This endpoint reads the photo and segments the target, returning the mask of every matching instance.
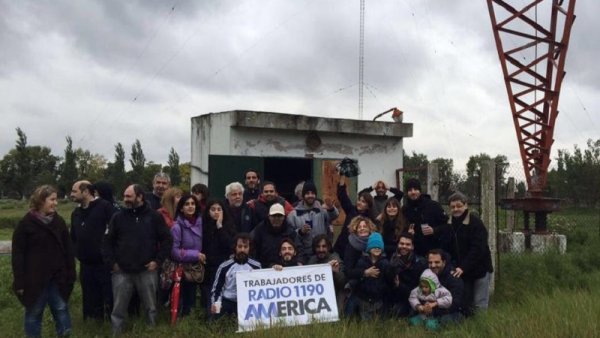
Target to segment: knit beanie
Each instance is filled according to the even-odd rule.
[[[372,232],[368,238],[367,246],[365,252],[369,253],[371,249],[375,248],[379,248],[383,250],[384,248],[383,240],[381,234],[377,232]]]
[[[416,178],[410,178],[406,183],[406,187],[405,191],[407,192],[413,189],[417,190],[422,191],[420,181]]]
[[[311,191],[314,192],[315,195],[317,195],[317,190],[315,184],[311,181],[306,181],[303,186],[302,191],[302,196],[304,196],[307,192]]]

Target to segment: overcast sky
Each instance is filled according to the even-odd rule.
[[[139,138],[148,160],[165,164],[172,145],[184,161],[190,160],[190,118],[201,114],[238,109],[257,110],[338,118],[358,118],[359,0],[163,1],[86,1],[58,0],[50,1],[0,0],[0,156],[15,146],[17,126],[23,128],[31,145],[46,145],[61,157],[69,134],[75,145],[103,155],[112,162],[115,143],[122,142],[129,157],[132,142]],[[364,120],[395,106],[405,111],[405,122],[414,123],[414,138],[405,139],[405,150],[426,153],[430,159],[438,157],[453,158],[459,170],[470,156],[478,153],[503,154],[519,166],[519,152],[504,83],[494,42],[486,1],[366,0],[365,22]],[[599,139],[600,69],[598,65],[600,1],[578,1],[560,103],[553,150],[583,146],[588,138]],[[515,0],[516,7],[531,2]]]

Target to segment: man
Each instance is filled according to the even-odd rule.
[[[257,225],[262,222],[268,218],[269,208],[276,203],[281,204],[284,208],[286,217],[294,209],[293,206],[282,197],[280,197],[277,191],[276,187],[274,183],[269,181],[265,181],[262,186],[262,192],[260,196],[256,199],[249,201],[248,204],[253,212],[254,221]]]
[[[256,257],[263,267],[269,267],[279,261],[280,245],[281,241],[286,238],[290,238],[295,244],[299,244],[299,240],[297,234],[291,226],[286,222],[284,208],[281,204],[275,203],[270,207],[268,218],[256,227],[253,234],[253,239],[256,249]]]
[[[163,172],[159,172],[154,176],[153,183],[153,191],[146,194],[145,199],[150,205],[151,209],[157,210],[161,208],[161,200],[164,193],[171,185],[170,179],[169,175]]]
[[[378,180],[371,186],[366,188],[359,192],[359,195],[364,192],[371,193],[375,190],[375,196],[373,197],[374,203],[373,208],[376,215],[380,215],[384,210],[385,204],[389,197],[394,197],[400,202],[404,194],[402,191],[394,187],[388,187],[384,181]],[[392,194],[392,196],[388,196],[388,192]]]
[[[258,198],[260,194],[260,175],[258,171],[254,169],[248,169],[244,174],[245,184],[245,188],[243,198],[244,203],[245,203]]]
[[[112,307],[112,293],[110,267],[104,264],[101,251],[102,241],[110,220],[116,210],[110,202],[95,197],[92,184],[88,181],[82,180],[74,183],[71,190],[70,199],[80,205],[71,213],[71,238],[75,248],[76,256],[80,262],[80,280],[82,291],[83,309],[83,318],[102,320],[109,318]]]
[[[389,300],[391,304],[387,304],[391,311],[392,315],[404,317],[409,315],[410,307],[408,300],[411,290],[418,286],[420,277],[423,272],[427,267],[427,262],[424,257],[419,256],[414,253],[413,236],[409,233],[405,232],[400,235],[397,245],[397,249],[390,259],[390,264],[392,268],[394,276],[394,286],[392,290],[392,294]]]
[[[337,218],[339,214],[338,210],[332,205],[325,203],[322,206],[317,199],[317,190],[315,185],[311,180],[304,183],[302,191],[302,200],[287,217],[287,220],[299,234],[305,251],[299,253],[304,261],[308,259],[312,253],[311,247],[314,236],[323,234],[332,239],[334,235],[330,229],[331,222]]]
[[[467,199],[464,194],[457,192],[449,196],[449,207],[451,214],[448,224],[439,231],[441,246],[451,257],[452,262],[455,267],[453,275],[464,280],[463,309],[465,315],[471,315],[476,310],[487,310],[489,298],[489,287],[493,271],[492,260],[488,242],[488,232],[482,221],[468,209]]]
[[[232,182],[225,187],[225,205],[233,219],[237,233],[250,233],[254,230],[255,224],[252,211],[248,205],[243,202],[244,188],[240,182]]]
[[[307,265],[322,264],[328,264],[331,266],[335,291],[336,289],[336,297],[339,311],[341,312],[343,308],[343,304],[344,296],[343,291],[346,280],[344,272],[344,265],[342,260],[337,253],[333,252],[332,247],[332,242],[329,236],[325,234],[321,234],[314,237],[312,244],[313,255],[307,260]]]
[[[160,265],[170,254],[173,240],[162,216],[151,208],[148,203],[144,201],[144,191],[140,185],[135,184],[127,187],[123,194],[125,207],[112,218],[103,246],[105,262],[112,267],[112,279],[114,302],[113,310],[111,316],[113,335],[119,335],[122,331],[124,323],[127,317],[127,308],[134,289],[136,290],[146,311],[148,325],[155,325],[157,312],[157,296],[158,280],[157,270]]]
[[[280,244],[279,255],[279,259],[277,263],[272,265],[272,268],[280,272],[284,267],[298,266],[303,265],[299,262],[297,257],[298,253],[296,245],[292,239],[288,238],[284,238]]]
[[[249,258],[252,242],[248,233],[239,233],[234,238],[233,257],[220,265],[217,271],[211,294],[211,313],[214,320],[220,317],[224,314],[237,315],[237,300],[236,277],[236,273],[240,271],[249,271],[261,268],[261,264],[253,259]],[[221,304],[220,308],[218,304]]]
[[[437,228],[445,224],[448,218],[440,204],[432,200],[430,196],[421,193],[421,185],[418,179],[412,178],[407,181],[406,186],[407,199],[403,211],[409,225],[409,230],[414,230],[414,240],[415,252],[421,256],[425,256],[429,250],[440,247],[436,231]]]
[[[428,260],[428,266],[431,271],[436,274],[442,286],[449,290],[452,296],[452,304],[450,308],[446,309],[441,309],[437,307],[435,303],[431,303],[424,305],[424,314],[429,315],[433,314],[435,317],[439,317],[441,323],[457,322],[462,319],[461,310],[464,285],[462,280],[453,276],[451,267],[448,261],[449,257],[445,252],[439,249],[434,249],[429,251],[427,258]]]

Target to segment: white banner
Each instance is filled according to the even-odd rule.
[[[339,320],[336,298],[331,268],[330,264],[321,264],[293,267],[285,267],[281,272],[273,269],[264,269],[236,273],[238,310],[238,331],[251,331],[257,328],[266,328],[277,325],[288,326],[309,324],[313,322],[329,322]]]

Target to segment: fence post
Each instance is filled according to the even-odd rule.
[[[515,225],[515,211],[513,210],[507,210],[506,213],[506,228],[508,233],[512,233],[514,229]],[[515,181],[514,177],[510,177],[509,179],[508,177],[507,190],[507,198],[510,199],[514,199],[515,197]]]
[[[437,201],[439,200],[439,171],[437,163],[428,163],[427,168],[427,194],[429,194],[432,200]]]
[[[488,243],[491,253],[494,271],[496,271],[497,263],[497,245],[496,238],[497,234],[496,215],[496,203],[495,199],[496,195],[495,161],[493,160],[482,162],[481,175],[481,216],[483,223],[487,226],[488,234]],[[495,282],[493,278],[490,282],[490,293],[493,293],[495,286]]]

